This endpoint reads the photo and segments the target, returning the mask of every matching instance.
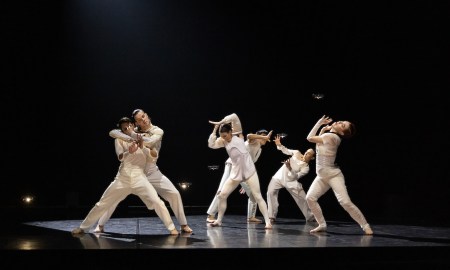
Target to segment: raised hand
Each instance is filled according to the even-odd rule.
[[[322,125],[326,125],[332,122],[334,120],[330,117],[325,115],[323,116],[321,116],[323,117],[319,119],[319,120]]]
[[[269,143],[270,142],[273,131],[274,130],[271,130],[266,137],[268,138],[266,139]]]
[[[280,135],[276,135],[274,141],[277,146],[280,146],[281,144],[281,136]]]

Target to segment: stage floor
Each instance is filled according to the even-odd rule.
[[[307,265],[327,265],[351,267],[363,267],[413,266],[428,269],[450,269],[450,227],[430,227],[387,224],[371,224],[375,235],[369,236],[364,234],[355,222],[328,221],[328,232],[310,234],[309,230],[315,227],[316,223],[309,223],[301,219],[279,218],[272,230],[264,230],[264,224],[247,224],[245,215],[225,215],[222,227],[210,227],[206,222],[206,215],[192,215],[187,217],[190,227],[195,231],[191,234],[183,233],[177,236],[171,236],[157,217],[112,218],[105,227],[105,233],[88,233],[78,236],[72,236],[70,232],[80,224],[82,220],[53,220],[24,222],[8,229],[3,229],[1,235],[1,248],[6,257],[21,265],[32,265],[34,260],[55,262],[69,260],[74,257],[83,258],[81,262],[98,263],[103,266],[106,260],[126,259],[116,261],[116,266],[122,264],[130,266],[144,259],[169,261],[171,265],[183,266],[189,261],[190,265],[213,266],[219,260],[221,265],[250,265],[269,261]],[[19,255],[20,260],[15,260],[15,255]],[[80,263],[78,259],[72,263]]]

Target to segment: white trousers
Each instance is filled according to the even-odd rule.
[[[241,185],[244,189],[248,197],[247,218],[251,218],[256,216],[257,204],[256,200],[251,192],[250,188],[246,182],[240,182]],[[218,191],[221,191],[224,185],[230,174],[232,165],[228,163],[225,163],[224,172],[220,181]],[[208,216],[209,215],[215,215],[218,211],[219,201],[218,194],[216,193],[211,204],[210,205],[207,211]]]
[[[364,216],[360,210],[351,200],[348,194],[345,183],[345,178],[340,169],[332,168],[328,170],[326,168],[322,168],[321,176],[317,175],[311,185],[306,195],[306,199],[309,206],[317,221],[320,226],[326,226],[326,222],[319,204],[318,199],[331,188],[333,191],[339,203],[360,226],[367,224],[367,222]]]
[[[170,180],[165,176],[158,170],[147,175],[146,179],[152,186],[161,197],[168,202],[174,213],[180,225],[187,225],[187,220],[185,215],[184,208],[182,201],[181,196],[179,192]],[[115,210],[117,206],[121,200],[114,203],[100,219],[98,223],[100,225],[105,225]]]
[[[258,207],[264,218],[267,227],[271,225],[268,215],[267,205],[261,194],[259,182],[259,177],[256,171],[250,178],[245,181],[248,185],[258,205]],[[216,222],[221,223],[225,212],[227,207],[227,199],[233,190],[234,191],[241,181],[236,181],[228,178],[225,183],[219,195],[218,194],[219,199],[218,216]]]
[[[149,182],[143,173],[134,175],[130,177],[125,177],[118,174],[115,179],[104,192],[100,199],[90,211],[79,227],[85,231],[88,230],[99,221],[100,217],[112,207],[124,199],[131,194],[137,195],[149,209],[154,209],[157,215],[159,216],[163,223],[169,231],[175,229],[174,225],[169,212],[163,201],[159,198],[157,193],[153,186]]]
[[[268,186],[267,196],[268,212],[270,218],[277,218],[279,204],[278,200],[279,190],[285,188],[290,194],[295,201],[297,205],[307,221],[311,220],[313,217],[313,215],[307,204],[306,199],[306,194],[303,188],[301,183],[297,181],[288,181],[275,178],[272,178]]]

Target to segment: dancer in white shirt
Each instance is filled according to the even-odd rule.
[[[262,152],[262,146],[266,144],[266,142],[270,141],[272,131],[269,132],[264,129],[256,131],[256,134],[251,133],[247,134],[247,140],[244,142],[255,164]],[[224,171],[217,191],[207,211],[208,215],[206,221],[211,223],[215,221],[215,216],[218,211],[218,203],[219,201],[218,196],[227,178],[230,176],[231,166],[230,157],[225,162]],[[247,223],[261,223],[262,221],[256,218],[257,203],[248,186],[245,182],[241,182],[240,194],[246,193],[248,197],[247,218]],[[242,126],[239,117],[234,113],[226,116],[219,122],[211,122],[212,124],[219,125],[230,123],[232,127],[233,135],[243,137]]]
[[[280,150],[285,154],[291,156],[290,158],[283,162],[283,164],[272,178],[268,186],[267,196],[268,212],[271,223],[275,222],[278,212],[279,205],[278,200],[279,190],[285,188],[293,198],[304,216],[306,221],[313,221],[314,217],[310,210],[306,201],[306,194],[301,184],[298,180],[310,172],[309,163],[313,158],[315,154],[314,150],[310,148],[303,154],[298,150],[291,150],[282,145],[280,141],[281,139],[279,135],[277,135],[274,140],[278,150]]]
[[[261,146],[265,145],[270,139],[271,133],[266,130],[258,130],[255,135],[254,133],[247,134],[247,140],[244,142],[251,156],[254,163],[257,161],[262,151]],[[225,163],[224,172],[221,179],[217,193],[216,193],[212,202],[207,211],[208,216],[206,221],[211,223],[215,221],[215,216],[218,211],[218,204],[219,200],[218,196],[227,178],[229,177],[231,169],[231,165],[230,158],[228,158]],[[261,223],[262,221],[256,217],[257,203],[247,183],[242,181],[240,184],[241,186],[240,193],[243,194],[245,193],[248,197],[247,216],[247,223]]]
[[[322,232],[327,230],[327,225],[320,206],[317,201],[321,196],[331,188],[340,204],[361,227],[365,234],[372,235],[373,231],[360,210],[351,200],[348,194],[344,176],[340,169],[335,163],[338,148],[341,142],[341,138],[350,138],[355,134],[356,130],[354,124],[348,121],[338,121],[330,124],[333,120],[325,115],[319,119],[310,132],[307,137],[308,141],[316,144],[316,176],[307,193],[306,198],[307,202],[319,225],[310,231],[312,233]],[[322,125],[319,135],[316,135]]]
[[[119,167],[118,172],[114,180],[105,191],[100,199],[90,211],[79,227],[73,230],[72,234],[77,235],[82,234],[89,231],[89,230],[111,206],[121,201],[131,194],[139,196],[149,209],[155,209],[155,211],[171,234],[178,234],[169,212],[164,203],[158,196],[154,187],[150,184],[145,175],[144,170],[148,158],[153,158],[156,154],[143,145],[143,141],[141,137],[137,136],[137,141],[127,142],[117,139],[115,141],[115,148],[118,158],[121,163]],[[124,117],[119,120],[118,125],[121,130],[126,134],[130,134],[134,126],[130,118]]]
[[[173,183],[163,174],[161,172],[156,164],[156,160],[151,160],[149,164],[147,164],[145,172],[148,180],[162,198],[168,202],[178,221],[181,227],[181,232],[192,233],[193,231],[188,225],[181,196],[180,193]],[[135,129],[129,136],[115,130],[110,131],[110,137],[117,138],[127,141],[133,140],[137,136],[142,135],[145,146],[155,148],[159,154],[161,148],[162,138],[164,133],[162,129],[152,124],[149,115],[141,109],[135,109],[132,114],[137,127]],[[110,218],[106,216],[101,219],[102,224],[95,229],[100,232],[104,230],[104,223]],[[114,212],[115,206],[114,206],[109,211],[109,217]]]
[[[210,226],[221,226],[223,217],[227,207],[227,199],[230,194],[241,182],[245,181],[248,185],[258,205],[260,212],[264,215],[265,227],[267,229],[272,229],[267,210],[267,205],[261,194],[259,180],[254,163],[251,158],[250,154],[246,147],[243,139],[237,136],[233,136],[232,128],[230,124],[225,124],[221,126],[219,131],[220,135],[218,139],[216,134],[219,127],[215,122],[211,121],[209,122],[214,124],[214,128],[208,140],[208,146],[213,149],[216,149],[224,147],[229,155],[231,163],[231,169],[230,174],[225,183],[219,195],[219,200],[218,217]]]

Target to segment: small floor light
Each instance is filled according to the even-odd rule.
[[[191,185],[191,183],[184,181],[183,182],[179,182],[178,184],[182,190],[187,190]]]
[[[22,198],[22,202],[26,205],[31,205],[34,201],[34,197],[30,195],[24,195]]]

